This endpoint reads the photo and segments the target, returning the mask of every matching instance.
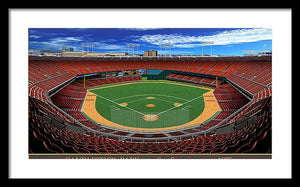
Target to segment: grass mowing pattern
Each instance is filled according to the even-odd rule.
[[[124,126],[142,128],[162,128],[182,125],[194,119],[201,114],[204,108],[204,101],[202,95],[209,91],[204,89],[176,84],[160,83],[139,83],[127,84],[92,90],[89,91],[98,95],[96,102],[96,110],[106,119]],[[155,114],[159,116],[159,119],[155,121],[145,121],[142,117],[147,114]],[[179,103],[184,104],[175,108],[174,103]],[[120,103],[127,103],[126,108],[119,105]],[[148,104],[153,104],[155,107],[147,107]],[[146,99],[149,97],[153,97],[155,99]]]

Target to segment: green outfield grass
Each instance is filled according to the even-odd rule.
[[[175,84],[171,84],[167,81],[159,83],[157,82],[141,82],[130,84],[122,84],[111,87],[98,87],[100,88],[89,91],[97,95],[96,104],[96,110],[106,119],[124,126],[142,128],[162,128],[181,125],[186,123],[194,119],[202,113],[204,106],[203,94],[209,91],[208,90],[195,87]],[[143,119],[143,116],[149,114],[153,114],[159,117],[154,121],[147,121]],[[124,106],[120,106],[121,102]]]

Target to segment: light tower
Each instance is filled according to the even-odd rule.
[[[127,42],[128,54],[129,56],[129,50],[130,44],[128,43]]]
[[[170,52],[169,56],[171,56],[171,48],[173,48],[173,45],[171,44],[170,43],[168,47],[170,48]]]
[[[257,52],[254,50],[244,50],[242,51],[250,54],[248,55],[254,55],[254,52]]]
[[[81,43],[82,51],[83,53],[85,50],[85,46],[87,50],[85,51],[87,52],[91,52],[89,50],[90,48],[92,53],[93,51],[93,49],[95,45],[95,42],[83,42]]]
[[[129,56],[130,48],[132,45],[133,44],[127,43],[128,50],[128,54]]]
[[[92,42],[91,45],[91,51],[93,54],[93,49],[95,45],[95,42]]]
[[[254,50],[241,50],[246,53],[248,53],[243,55],[256,55],[253,53],[257,52],[257,55],[263,55],[269,53],[267,52],[272,52],[270,50],[266,50],[266,45],[265,43],[262,51]]]
[[[84,43],[81,43],[82,52],[84,52]]]
[[[138,56],[138,46],[139,48],[140,44],[135,44],[136,48],[137,46],[137,51],[136,52]]]
[[[161,54],[161,50],[162,46],[160,44],[159,46],[160,50],[159,51],[160,56]]]
[[[215,43],[212,41],[208,42],[203,42],[201,43],[202,49],[202,57],[203,55],[203,46],[205,46],[210,45],[211,47],[211,57],[212,55],[212,45]]]
[[[134,51],[136,46],[138,51],[138,47],[141,45],[139,44],[127,43],[128,51],[128,55],[130,51],[130,47],[132,47],[133,53],[132,51],[133,56],[135,54]]]
[[[165,49],[165,57],[166,55],[166,49],[169,48],[169,56],[171,56],[171,48],[173,48],[173,45],[171,44],[161,44],[160,46],[159,44],[160,50],[161,52],[161,48]]]
[[[159,45],[160,49],[160,56],[161,54],[161,49],[164,48],[165,48],[165,44],[161,44]]]

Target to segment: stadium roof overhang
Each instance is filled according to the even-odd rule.
[[[252,56],[153,56],[149,57],[145,56],[106,56],[92,57],[70,56],[71,57],[64,56],[66,57],[58,56],[39,56],[29,55],[29,61],[272,61],[272,56],[270,55]]]

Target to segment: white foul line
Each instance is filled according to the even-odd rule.
[[[111,105],[111,107],[117,109],[115,110],[119,110],[121,109],[115,106]]]
[[[185,108],[189,107],[193,107],[189,105],[186,106],[180,110],[185,110]]]
[[[117,103],[111,100],[99,95],[95,94],[97,96],[102,98],[115,104],[119,105],[119,103]],[[129,108],[128,109],[138,113],[142,115],[146,115],[142,113],[131,108],[126,106],[125,108]]]
[[[203,95],[199,96],[195,98],[184,103],[183,102],[181,106],[183,106],[185,104],[197,99],[201,97],[203,97]],[[161,112],[155,115],[159,115],[164,113],[177,107],[175,106],[171,108]]]

